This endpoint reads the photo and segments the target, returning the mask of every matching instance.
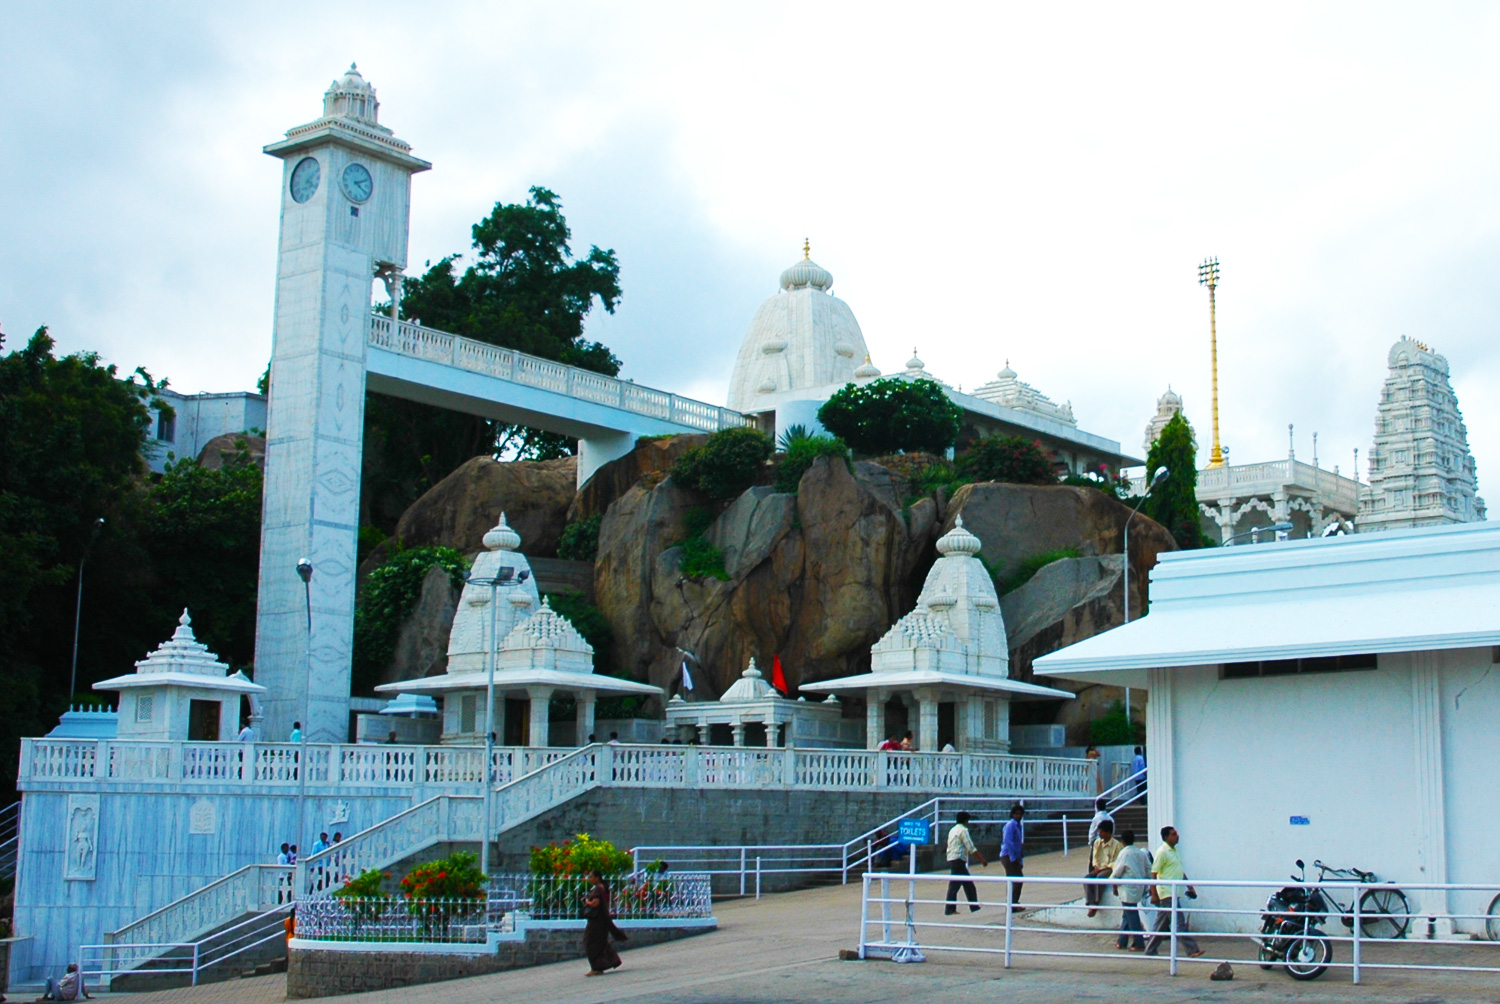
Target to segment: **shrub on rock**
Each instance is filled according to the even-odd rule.
[[[747,426],[722,430],[712,435],[704,445],[689,451],[678,459],[672,469],[672,477],[681,485],[701,492],[713,498],[729,498],[737,495],[754,483],[773,451],[772,440],[759,430]]]
[[[956,442],[962,423],[962,410],[950,400],[942,386],[935,381],[924,379],[914,380],[892,377],[860,385],[849,383],[819,408],[818,419],[826,429],[861,454],[872,455],[918,451],[941,454]]]

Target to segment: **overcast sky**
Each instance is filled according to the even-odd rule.
[[[411,268],[468,247],[468,228],[498,200],[520,201],[534,183],[559,192],[581,253],[592,243],[618,252],[625,295],[615,316],[594,318],[589,333],[612,347],[636,382],[721,402],[740,337],[806,236],[859,320],[878,366],[898,370],[915,346],[933,374],[971,390],[1010,361],[1023,380],[1074,408],[1081,427],[1138,448],[1156,399],[1169,383],[1182,394],[1205,451],[1209,437],[1207,303],[1195,267],[1206,254],[1220,257],[1219,333],[1222,434],[1237,463],[1285,457],[1292,422],[1299,459],[1310,459],[1315,430],[1325,468],[1367,455],[1388,346],[1405,332],[1448,356],[1484,488],[1500,459],[1500,339],[1500,86],[1500,6],[1477,4],[1058,5],[596,4],[24,4],[0,0],[0,320],[10,349],[45,322],[64,350],[93,349],[128,371],[140,363],[184,392],[250,389],[269,359],[280,165],[259,148],[321,113],[321,94],[353,59],[379,92],[381,120],[435,166],[413,182]]]

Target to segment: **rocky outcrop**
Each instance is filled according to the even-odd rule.
[[[604,513],[613,502],[620,498],[645,478],[648,490],[662,481],[682,454],[705,443],[709,437],[705,434],[686,434],[682,435],[639,439],[630,453],[603,465],[580,487],[568,511],[567,519],[570,523]]]
[[[474,457],[431,488],[407,509],[398,522],[394,538],[407,547],[440,545],[471,553],[478,549],[484,533],[496,524],[501,511],[522,539],[521,552],[530,556],[555,557],[558,540],[567,520],[567,512],[576,491],[577,457],[569,457],[557,460],[502,462],[486,457]],[[389,555],[392,541],[377,546],[360,566],[360,579]]]
[[[821,458],[805,474],[795,497],[759,487],[748,490],[717,516],[703,537],[723,553],[726,578],[687,579],[681,572],[688,511],[708,502],[667,480],[650,489],[638,484],[608,510],[601,526],[595,595],[615,634],[616,671],[675,690],[684,649],[698,658],[695,676],[700,698],[717,696],[737,678],[752,655],[765,663],[780,653],[791,686],[867,670],[870,645],[913,604],[917,585],[930,560],[937,506],[928,498],[904,509],[905,482],[882,467]]]
[[[462,588],[453,584],[450,574],[443,567],[431,567],[424,578],[417,602],[401,624],[391,662],[382,673],[378,684],[441,674],[446,671],[448,640]]]
[[[1122,555],[1115,554],[1075,559],[1061,559],[1043,567],[1029,581],[1000,599],[1007,628],[1011,678],[1032,680],[1032,660],[1123,623]],[[1144,596],[1139,581],[1132,595],[1133,612],[1144,611]],[[1075,684],[1058,684],[1066,689],[1077,689]]]
[[[952,528],[955,518],[962,514],[966,528],[983,540],[981,556],[1001,582],[1013,575],[1028,557],[1072,547],[1082,557],[1120,553],[1123,543],[1123,528],[1132,510],[1093,488],[982,483],[962,486],[947,503],[941,533]],[[1159,552],[1178,549],[1168,530],[1143,515],[1137,515],[1131,525],[1131,563],[1135,576],[1144,576],[1156,563]]]
[[[217,436],[208,441],[198,455],[197,461],[201,466],[211,470],[220,470],[226,462],[234,460],[242,449],[246,452],[250,461],[259,467],[264,468],[266,442],[265,437],[242,432]]]

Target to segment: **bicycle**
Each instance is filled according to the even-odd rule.
[[[1380,887],[1365,890],[1358,898],[1362,936],[1376,939],[1398,939],[1404,937],[1410,925],[1411,908],[1405,893],[1391,883]],[[1351,879],[1364,884],[1371,884],[1377,881],[1376,874],[1355,868],[1335,868],[1315,860],[1314,865],[1319,871],[1318,883],[1330,876],[1337,880]],[[1341,903],[1330,891],[1319,889],[1339,914],[1344,926],[1352,930],[1354,899],[1347,904]],[[1500,927],[1500,915],[1496,911],[1496,903],[1491,904],[1491,924]]]

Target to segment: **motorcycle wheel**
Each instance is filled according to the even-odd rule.
[[[1406,897],[1400,889],[1393,887],[1383,887],[1366,891],[1360,898],[1361,924],[1361,933],[1366,937],[1382,939],[1398,939],[1404,936],[1409,926],[1411,910]]]
[[[1332,947],[1326,938],[1299,936],[1290,942],[1285,956],[1287,973],[1294,979],[1304,981],[1316,979],[1325,973],[1332,958]]]
[[[1263,939],[1260,943],[1258,955],[1260,962],[1260,968],[1263,970],[1269,970],[1273,968],[1272,962],[1279,961],[1279,957],[1271,945],[1268,939]]]

